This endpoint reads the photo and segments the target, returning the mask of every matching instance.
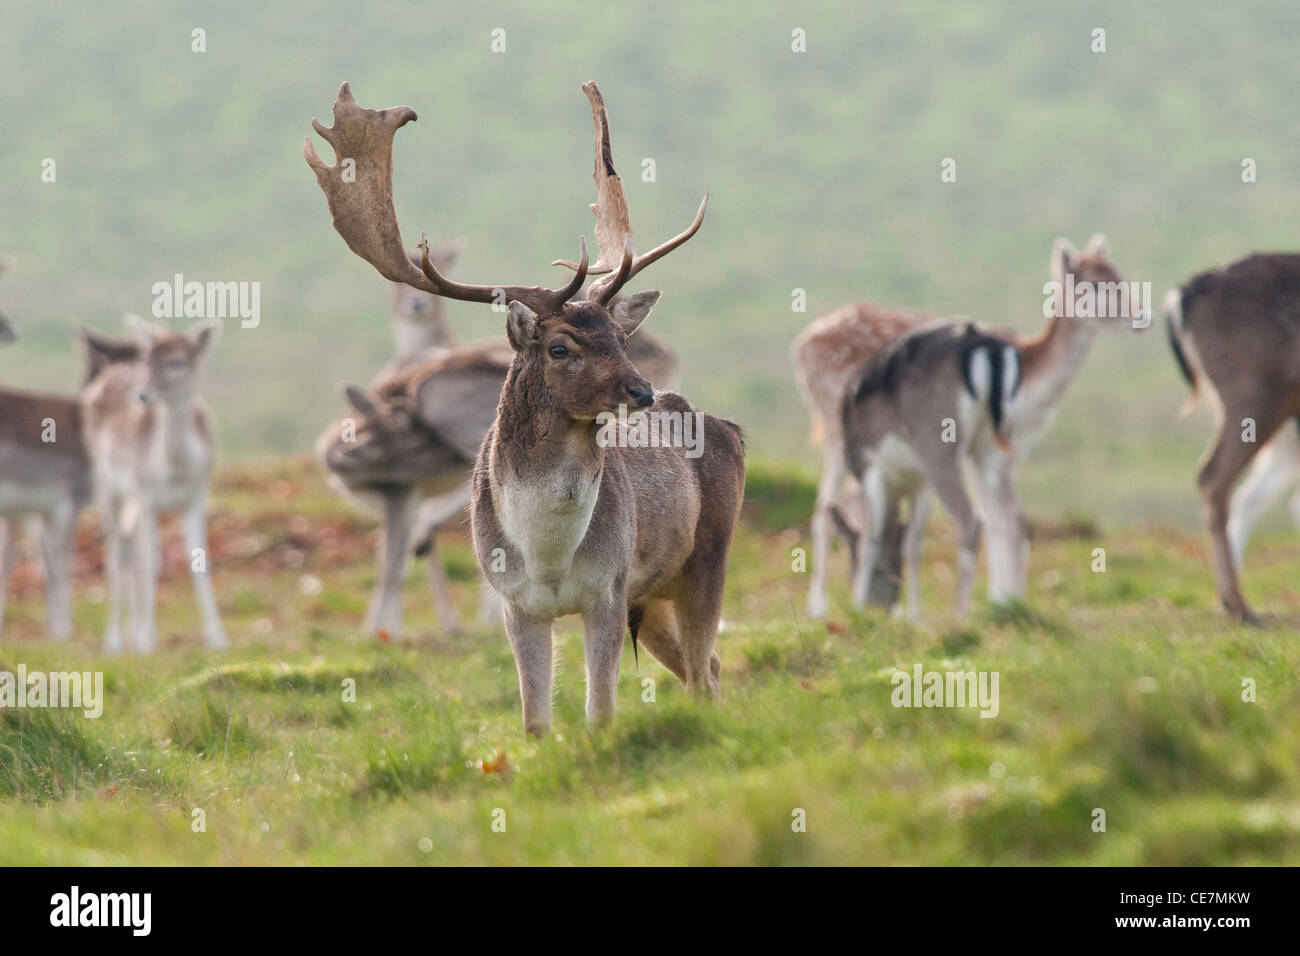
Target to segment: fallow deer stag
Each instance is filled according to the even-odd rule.
[[[1220,269],[1199,274],[1166,297],[1165,308],[1169,338],[1177,363],[1192,387],[1194,399],[1203,395],[1212,407],[1216,434],[1202,461],[1197,480],[1211,545],[1218,600],[1230,615],[1247,623],[1260,623],[1240,592],[1238,569],[1244,537],[1236,554],[1229,538],[1229,498],[1238,477],[1265,443],[1269,444],[1281,428],[1295,431],[1294,419],[1300,414],[1300,254],[1254,254]],[[1248,481],[1232,505],[1245,510],[1248,496],[1257,491]]]
[[[1018,351],[1021,383],[1015,402],[1009,406],[1000,435],[1009,451],[995,445],[976,472],[978,496],[989,525],[990,599],[1022,598],[1026,589],[1028,549],[1025,521],[1015,489],[1015,470],[1023,456],[1050,423],[1078,373],[1100,327],[1144,326],[1138,303],[1126,297],[1118,310],[1097,318],[1076,318],[1056,309],[1042,334],[1028,338],[1010,330],[981,329]],[[808,608],[811,616],[822,617],[827,613],[827,569],[834,507],[851,460],[860,453],[846,449],[841,415],[847,389],[856,389],[870,360],[900,338],[941,320],[916,312],[857,302],[815,320],[796,338],[791,352],[797,379],[824,442],[824,463],[812,522],[813,554]],[[872,533],[856,536],[859,554],[870,547],[878,562],[876,569],[855,566],[855,604],[866,602],[860,585],[865,577],[873,593],[881,559],[898,566],[898,556],[884,555],[884,535],[904,502],[910,512],[902,542],[903,576],[908,586],[907,611],[913,618],[920,612],[916,581],[925,526],[930,510],[930,482],[920,481],[904,455],[890,481],[896,493],[878,487],[857,493],[864,500],[873,500],[885,510],[873,516]],[[1105,237],[1097,234],[1080,254],[1065,238],[1055,241],[1049,263],[1051,278],[1061,288],[1071,276],[1074,288],[1110,289],[1123,280],[1111,261]],[[908,422],[908,429],[938,433],[940,422]],[[943,485],[956,488],[951,477]]]
[[[0,388],[0,627],[2,631],[9,577],[16,560],[18,527],[24,518],[40,518],[40,542],[44,561],[50,634],[57,640],[66,640],[72,632],[71,599],[75,535],[78,516],[91,498],[92,480],[90,464],[86,454],[81,411],[76,399]],[[124,344],[81,330],[86,362],[86,383],[111,363],[132,360],[133,353]]]
[[[737,426],[701,413],[704,441],[700,458],[687,458],[680,447],[629,447],[603,440],[598,417],[627,405],[693,417],[697,410],[673,392],[657,396],[627,357],[624,343],[646,318],[658,294],[613,302],[625,282],[696,234],[705,212],[703,202],[690,228],[647,253],[635,256],[625,196],[611,159],[607,115],[595,84],[584,84],[596,129],[597,236],[601,255],[589,268],[585,241],[572,279],[562,288],[462,284],[444,278],[425,254],[415,270],[404,250],[392,202],[392,140],[396,130],[416,117],[409,106],[374,111],[357,106],[345,82],[334,105],[332,128],[313,121],[316,130],[334,149],[339,166],[325,164],[307,137],[304,152],[329,203],[334,226],[353,250],[387,277],[448,298],[507,305],[506,333],[515,352],[495,420],[476,461],[471,506],[472,529],[479,565],[505,600],[507,630],[519,672],[525,730],[540,737],[551,727],[553,620],[577,612],[584,619],[588,722],[603,723],[613,716],[624,625],[695,694],[717,695],[719,662],[714,650],[729,548],[744,489],[743,444]],[[579,301],[571,301],[590,274],[602,275]],[[339,168],[350,157],[356,176],[345,182]]]
[[[122,650],[121,621],[124,546],[130,553],[126,568],[130,578],[132,644],[137,652],[149,652],[156,648],[155,596],[160,557],[157,518],[160,511],[179,510],[206,645],[212,650],[228,647],[213,588],[207,536],[207,502],[214,455],[212,420],[206,405],[197,394],[198,369],[220,335],[220,320],[198,322],[191,334],[177,333],[130,315],[127,322],[138,339],[139,361],[107,366],[81,393],[80,400],[88,452],[92,463],[95,492],[106,536],[105,568],[109,607],[104,649],[112,654]]]

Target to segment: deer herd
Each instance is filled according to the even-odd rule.
[[[658,290],[624,291],[645,268],[687,243],[702,227],[708,196],[682,233],[638,253],[626,195],[613,161],[608,113],[596,84],[584,83],[594,129],[595,260],[580,237],[578,259],[552,262],[569,273],[557,287],[464,283],[449,278],[463,242],[405,244],[393,209],[394,134],[417,116],[412,108],[363,109],[344,82],[333,106],[333,124],[311,123],[336,156],[331,166],[307,136],[303,148],[340,237],[391,285],[395,356],[367,386],[346,385],[347,409],[316,440],[316,454],[336,491],[378,513],[383,525],[366,631],[383,636],[401,633],[405,576],[413,554],[424,556],[439,624],[450,632],[462,627],[437,539],[467,511],[481,579],[479,618],[502,622],[516,661],[526,731],[543,736],[552,724],[552,623],[564,615],[582,616],[589,723],[611,718],[626,631],[697,696],[717,697],[722,666],[716,648],[730,548],[746,485],[744,438],[738,424],[703,413],[673,390],[678,364],[672,347],[641,329],[662,297]],[[968,611],[981,539],[987,539],[989,601],[1027,597],[1030,528],[1016,490],[1017,471],[1062,404],[1100,330],[1142,328],[1149,317],[1137,304],[1077,316],[1058,306],[1037,335],[859,301],[816,319],[795,338],[791,361],[824,455],[812,518],[808,614],[821,619],[830,611],[828,571],[836,538],[849,545],[852,606],[876,605],[919,616],[921,548],[935,497],[954,522],[957,538],[956,612]],[[208,318],[182,333],[129,315],[125,339],[81,330],[86,374],[76,396],[58,396],[0,388],[0,620],[23,525],[29,526],[44,558],[50,636],[70,638],[77,518],[94,502],[104,539],[105,652],[129,649],[146,653],[157,648],[156,594],[161,562],[159,515],[178,513],[206,647],[227,648],[208,548],[207,517],[214,453],[212,415],[199,394],[200,370],[220,338],[221,322]],[[1169,338],[1179,369],[1216,416],[1216,436],[1197,476],[1221,605],[1241,621],[1258,622],[1240,591],[1238,575],[1251,527],[1277,498],[1300,484],[1300,255],[1256,255],[1195,277],[1164,300]],[[1049,279],[1059,288],[1122,284],[1104,236],[1096,235],[1081,250],[1058,238],[1049,255]],[[699,416],[703,442],[697,450],[626,440],[626,411]],[[505,337],[458,342],[443,307],[447,299],[482,304],[504,319]],[[15,327],[0,314],[0,344],[21,349]],[[621,414],[611,442],[601,423]],[[1300,526],[1300,490],[1291,509]],[[0,277],[15,263],[0,257]]]

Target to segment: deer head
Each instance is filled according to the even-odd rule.
[[[126,315],[125,323],[134,336],[140,351],[140,358],[145,368],[145,379],[140,394],[140,399],[147,402],[159,399],[169,405],[181,404],[192,398],[197,388],[199,369],[204,359],[219,338],[221,329],[220,320],[210,319],[199,322],[190,334],[178,333],[134,315]]]
[[[626,357],[626,340],[646,318],[661,294],[656,290],[616,300],[621,289],[635,275],[691,238],[700,227],[708,201],[706,194],[692,224],[678,236],[639,256],[635,253],[629,213],[621,181],[613,165],[607,114],[600,92],[593,82],[582,85],[591,105],[595,131],[596,233],[600,253],[595,264],[589,264],[585,238],[580,240],[581,257],[577,264],[563,259],[552,263],[573,269],[573,278],[561,288],[509,285],[473,285],[455,282],[442,275],[422,235],[418,265],[406,256],[393,205],[392,176],[392,142],[397,130],[417,117],[409,106],[372,110],[358,106],[345,82],[333,107],[334,125],[328,128],[313,119],[313,128],[335,149],[336,166],[326,165],[308,137],[303,151],[327,199],[334,226],[351,249],[391,280],[440,297],[507,307],[507,335],[516,355],[515,382],[530,401],[549,401],[577,420],[591,419],[624,403],[643,408],[654,402],[653,390]],[[568,301],[576,296],[589,275],[600,276],[577,301]]]
[[[1072,276],[1073,288],[1080,291],[1086,285],[1091,286],[1096,303],[1092,316],[1080,316],[1104,328],[1135,328],[1143,318],[1142,309],[1143,303],[1130,296],[1122,275],[1109,258],[1109,245],[1105,236],[1099,233],[1093,235],[1083,251],[1079,253],[1067,238],[1058,238],[1054,243],[1049,262],[1050,278],[1061,287],[1066,287],[1067,276]]]

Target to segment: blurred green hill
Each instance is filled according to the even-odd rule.
[[[325,2],[295,10],[244,1],[213,5],[67,3],[7,9],[0,38],[0,250],[18,255],[20,271],[0,284],[0,307],[23,327],[24,339],[0,352],[0,382],[68,391],[81,371],[72,336],[76,322],[116,330],[122,311],[149,312],[152,283],[172,277],[262,283],[262,324],[255,330],[229,323],[207,379],[225,453],[232,458],[302,451],[339,406],[339,384],[368,378],[391,350],[385,286],[336,236],[300,147],[313,115],[324,118],[343,78],[365,106],[414,105],[421,118],[397,137],[397,205],[407,238],[468,236],[456,276],[478,282],[553,282],[552,258],[573,255],[577,233],[591,227],[590,118],[579,84],[597,78],[610,106],[615,148],[643,249],[685,226],[704,190],[713,196],[701,235],[644,276],[667,293],[652,322],[684,353],[684,388],[699,404],[746,423],[756,456],[816,462],[788,369],[788,341],[815,315],[857,297],[1036,329],[1051,240],[1105,231],[1126,278],[1151,281],[1157,296],[1195,271],[1259,248],[1292,248],[1300,209],[1298,9],[1277,3],[1187,4],[712,3],[592,4]],[[1209,425],[1175,416],[1185,396],[1159,332],[1106,335],[1024,476],[1031,509],[1116,520],[1195,521],[1194,466]],[[457,303],[452,312],[463,335],[497,334],[500,317]],[[655,159],[658,181],[644,184],[637,173],[644,158]],[[940,183],[940,161],[957,160],[957,183]],[[807,53],[791,52],[791,29],[807,30]],[[807,290],[808,313],[791,312],[792,289]],[[1258,182],[1240,182],[1244,157],[1258,162]],[[43,158],[57,160],[57,183],[41,183]],[[206,30],[207,53],[191,53],[191,30]],[[1107,52],[1091,53],[1092,29],[1105,28]],[[492,29],[505,29],[506,53],[490,51]]]

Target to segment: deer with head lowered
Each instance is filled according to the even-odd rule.
[[[1249,528],[1264,505],[1280,490],[1293,484],[1297,468],[1296,418],[1300,413],[1300,254],[1254,254],[1227,266],[1198,275],[1166,296],[1165,309],[1170,343],[1178,365],[1193,389],[1193,398],[1206,397],[1214,415],[1216,435],[1203,458],[1197,478],[1204,518],[1210,535],[1217,596],[1226,613],[1251,625],[1260,623],[1241,593],[1238,574]],[[1253,460],[1252,474],[1233,496],[1236,479]],[[1268,455],[1256,455],[1267,446]]]
[[[813,553],[808,608],[813,617],[825,616],[832,521],[852,542],[855,554],[853,600],[860,607],[875,593],[882,560],[902,570],[909,617],[919,615],[917,573],[932,493],[937,492],[959,527],[962,572],[956,604],[963,611],[968,603],[975,558],[985,522],[989,532],[989,597],[998,601],[1025,596],[1028,564],[1027,524],[1015,490],[1015,470],[1034,440],[1046,429],[1078,374],[1099,328],[1127,326],[1142,328],[1148,319],[1128,295],[1096,318],[1071,315],[1054,305],[1046,328],[1035,337],[1001,329],[974,329],[966,337],[964,323],[863,302],[846,306],[814,321],[797,337],[791,350],[796,377],[824,442],[824,462],[812,522]],[[1097,290],[1114,289],[1124,281],[1110,260],[1106,238],[1098,233],[1080,253],[1067,239],[1056,240],[1048,263],[1053,286]],[[834,510],[841,485],[849,472],[868,480],[859,489],[861,534]],[[956,465],[970,461],[984,521],[979,519]],[[884,550],[904,504],[910,517],[893,540],[901,543],[901,558]],[[949,417],[957,428],[947,448],[929,448]],[[927,374],[946,374],[944,387],[911,392]],[[870,405],[890,423],[869,421],[865,412]],[[936,402],[950,412],[935,419]]]
[[[385,276],[451,299],[507,305],[506,330],[514,355],[493,424],[477,456],[471,500],[472,533],[480,567],[504,599],[507,631],[519,673],[525,730],[540,737],[551,727],[553,620],[574,612],[584,619],[588,723],[601,724],[613,717],[624,626],[695,694],[716,696],[720,665],[714,649],[731,538],[743,495],[745,457],[738,427],[697,411],[674,392],[657,395],[626,355],[626,341],[646,318],[659,293],[614,301],[622,286],[643,269],[692,238],[703,219],[704,202],[689,229],[645,254],[635,254],[625,196],[611,157],[607,114],[596,86],[585,84],[595,124],[598,261],[589,265],[585,240],[571,280],[561,288],[462,284],[443,277],[425,254],[415,270],[405,253],[392,203],[392,140],[397,129],[416,118],[409,106],[372,111],[358,107],[345,83],[333,107],[334,126],[312,125],[334,149],[339,165],[327,166],[307,137],[304,154],[327,198],[335,227],[352,249]],[[629,447],[602,439],[600,416],[625,406],[701,416],[704,438],[701,456],[688,459],[680,447]],[[344,181],[340,168],[344,158],[354,159],[355,181]],[[589,274],[600,276],[581,299],[574,299]]]
[[[129,579],[132,641],[135,651],[148,652],[156,649],[155,594],[161,553],[158,532],[158,513],[179,509],[186,551],[200,612],[203,637],[208,649],[228,647],[212,584],[206,514],[214,451],[211,414],[197,392],[199,368],[221,333],[219,320],[200,321],[190,334],[172,332],[163,327],[129,315],[128,324],[138,341],[139,361],[109,365],[80,393],[81,412],[106,541],[105,569],[109,605],[104,649],[111,654],[122,650],[121,619],[124,569]]]

